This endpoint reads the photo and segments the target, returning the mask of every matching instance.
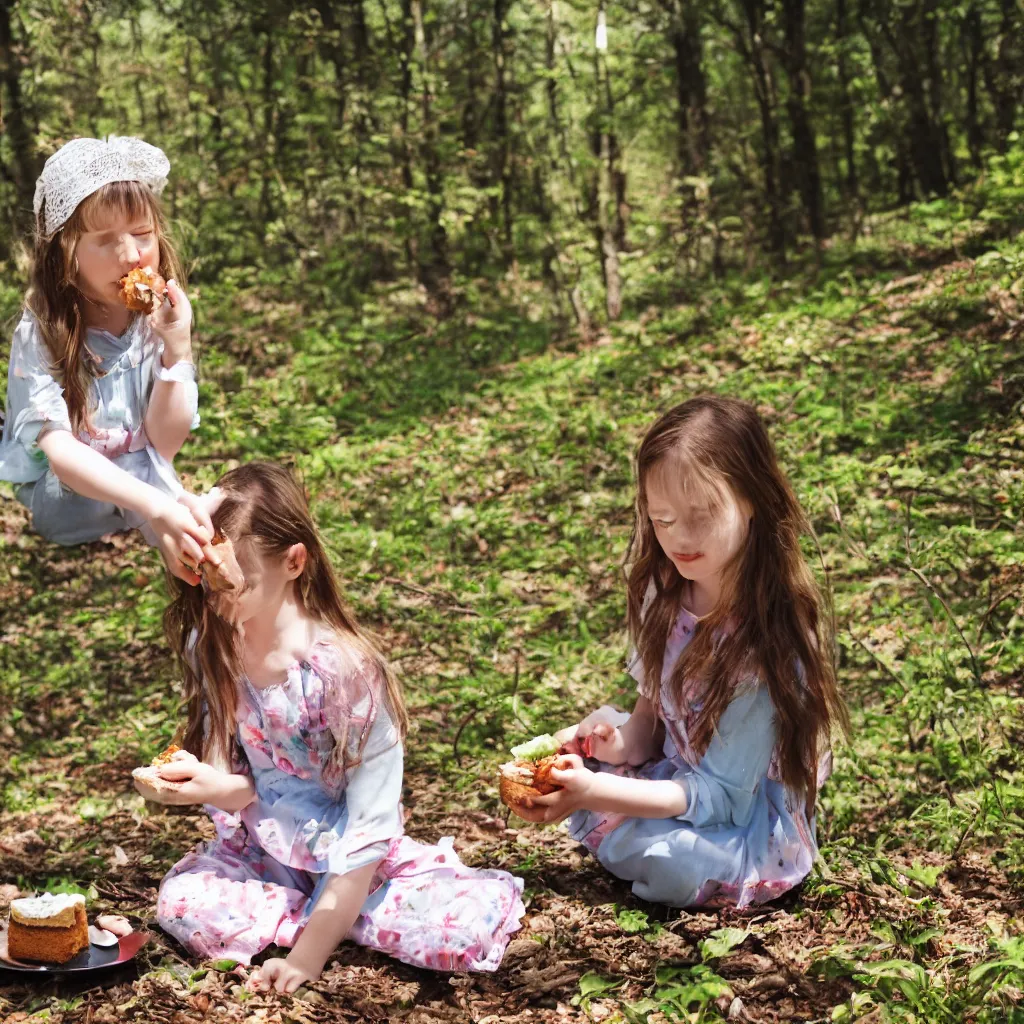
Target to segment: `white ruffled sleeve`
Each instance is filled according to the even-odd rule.
[[[324,714],[337,749],[323,773],[324,783],[332,788],[343,788],[348,818],[342,835],[327,853],[327,871],[340,875],[384,858],[390,841],[403,833],[401,802],[404,754],[400,735],[390,709],[383,674],[362,653],[341,644],[319,649],[314,664],[324,683]]]
[[[44,342],[34,317],[26,312],[14,332],[9,364],[5,422],[0,450],[0,479],[21,483],[34,482],[47,472],[48,460],[38,445],[39,438],[47,429],[72,430],[62,387],[52,374]]]

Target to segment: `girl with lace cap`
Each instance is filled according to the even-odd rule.
[[[167,233],[158,197],[166,182],[170,164],[161,150],[135,138],[111,136],[105,139],[76,138],[49,157],[37,182],[34,200],[36,231],[30,283],[23,315],[15,330],[9,360],[6,411],[0,448],[0,478],[18,484],[17,497],[31,510],[34,528],[46,539],[66,545],[90,542],[108,534],[139,527],[149,543],[158,545],[172,573],[195,585],[200,579],[187,565],[202,562],[202,545],[210,539],[210,521],[196,498],[183,491],[171,463],[191,430],[198,426],[197,393],[191,350],[191,306],[181,285],[181,269]],[[122,299],[120,279],[136,268],[147,268],[166,279],[166,296],[149,316],[129,311]]]
[[[256,461],[226,474],[211,495],[210,513],[227,563],[233,555],[245,580],[241,589],[216,591],[210,579],[201,589],[179,584],[165,620],[168,638],[181,663],[188,719],[180,751],[158,773],[178,788],[158,791],[136,778],[136,787],[150,799],[170,804],[203,804],[216,825],[216,838],[195,848],[174,865],[161,883],[156,910],[160,926],[199,958],[230,957],[245,963],[269,946],[290,947],[289,955],[266,960],[250,978],[250,986],[288,992],[317,977],[344,937],[418,966],[451,971],[495,971],[524,913],[521,880],[503,871],[464,867],[448,838],[427,846],[404,835],[401,801],[406,714],[399,685],[388,665],[345,606],[299,485],[283,467]]]

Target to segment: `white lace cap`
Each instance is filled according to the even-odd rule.
[[[45,202],[45,233],[49,237],[66,222],[81,201],[105,185],[117,181],[137,181],[145,184],[158,195],[167,183],[170,163],[163,151],[135,137],[111,136],[104,139],[80,138],[68,142],[47,159],[42,172],[37,180],[33,205],[37,220]]]

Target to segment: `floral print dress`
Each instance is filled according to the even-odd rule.
[[[741,686],[720,719],[714,736],[702,758],[697,756],[689,743],[689,730],[701,705],[690,700],[677,708],[667,690],[671,672],[698,625],[697,617],[683,608],[668,638],[665,652],[659,714],[665,726],[663,757],[634,770],[602,764],[601,770],[651,779],[673,779],[687,791],[687,811],[673,819],[636,818],[600,812],[577,811],[569,820],[570,834],[589,848],[609,871],[632,884],[632,890],[639,898],[676,907],[762,903],[784,893],[806,878],[817,855],[814,821],[808,819],[802,798],[796,798],[778,779],[774,757],[776,741],[773,706],[766,688],[753,679]],[[628,667],[642,695],[645,689],[642,663],[634,654]],[[819,766],[819,788],[830,772],[831,758],[827,754]],[[619,726],[630,717],[622,713]]]
[[[286,682],[258,689],[245,679],[238,681],[238,755],[232,770],[252,776],[257,797],[236,815],[206,805],[218,831],[215,839],[192,850],[165,875],[158,896],[158,923],[198,957],[230,957],[245,963],[271,943],[287,947],[295,944],[330,876],[378,863],[367,900],[347,938],[415,965],[449,971],[495,971],[523,915],[522,880],[500,870],[474,869],[462,864],[449,837],[427,846],[404,836],[401,802],[403,750],[380,679],[344,641],[327,635],[289,669]]]

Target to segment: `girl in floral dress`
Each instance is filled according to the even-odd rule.
[[[784,893],[806,877],[817,854],[813,810],[817,791],[830,771],[829,739],[834,725],[848,726],[847,714],[835,683],[828,615],[822,615],[822,599],[800,549],[799,534],[806,521],[757,412],[744,402],[709,396],[690,399],[662,416],[646,434],[637,455],[638,488],[634,528],[628,559],[628,625],[634,649],[628,666],[640,694],[631,716],[604,707],[558,735],[565,752],[551,778],[565,788],[534,800],[529,820],[552,821],[570,815],[569,831],[642,898],[676,907],[760,903]],[[585,765],[582,757],[597,758],[597,771]]]
[[[158,923],[198,957],[229,956],[245,963],[270,944],[292,948],[286,959],[268,959],[250,981],[253,986],[287,992],[316,977],[344,937],[414,964],[444,970],[496,970],[523,913],[522,881],[503,871],[468,868],[461,863],[448,838],[431,847],[404,836],[401,795],[406,714],[394,674],[346,609],[300,489],[286,469],[267,463],[251,463],[222,477],[209,508],[215,530],[232,542],[245,585],[230,609],[208,589],[179,585],[164,624],[183,668],[188,716],[182,751],[160,772],[181,785],[176,791],[157,791],[135,780],[147,797],[175,804],[204,803],[216,826],[217,838],[190,851],[164,878],[158,896]]]

